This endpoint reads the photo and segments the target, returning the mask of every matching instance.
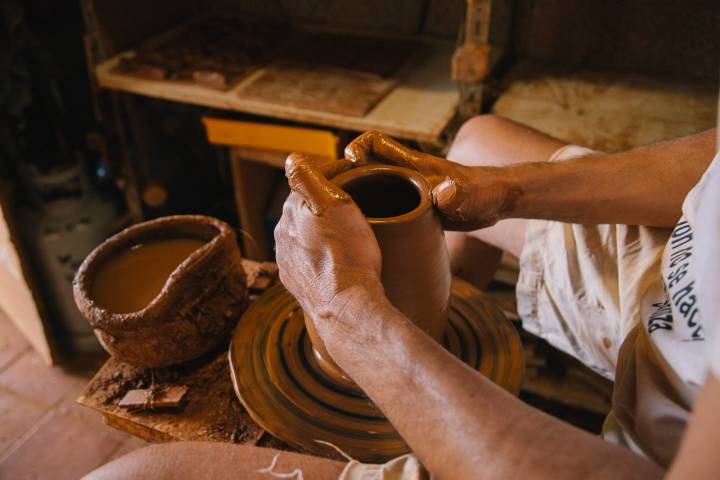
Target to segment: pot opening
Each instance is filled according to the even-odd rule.
[[[401,176],[387,173],[376,173],[355,178],[345,183],[342,187],[352,198],[367,218],[386,218],[399,216],[413,211],[420,205],[421,197],[417,186],[410,180]]]
[[[179,237],[177,238],[157,239],[135,244],[118,252],[100,265],[92,281],[90,291],[93,300],[102,307],[113,313],[130,313],[140,311],[152,302],[162,290],[169,277],[185,259],[208,241],[190,237]]]

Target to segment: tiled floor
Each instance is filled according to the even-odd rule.
[[[0,479],[77,479],[110,460],[145,445],[143,441],[104,425],[100,414],[75,404],[75,399],[101,363],[103,359],[78,358],[76,366],[48,367],[32,349],[15,327],[0,309]]]

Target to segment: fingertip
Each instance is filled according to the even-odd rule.
[[[285,171],[286,177],[290,178],[295,172],[309,161],[309,157],[302,153],[297,152],[293,152],[288,155],[285,161]]]
[[[328,180],[308,156],[300,153],[291,153],[287,158],[285,163],[286,175],[290,189],[299,195],[313,214],[317,216],[322,215],[325,209],[335,204],[347,201],[349,198],[345,192]]]
[[[363,165],[367,163],[367,159],[365,153],[364,148],[354,141],[348,144],[344,150],[344,154],[345,158],[351,162],[356,165]]]

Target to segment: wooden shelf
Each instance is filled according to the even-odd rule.
[[[152,97],[204,106],[326,126],[360,132],[371,129],[377,129],[399,138],[434,143],[438,139],[454,115],[459,97],[456,86],[450,79],[450,61],[455,45],[449,42],[432,42],[433,48],[426,58],[415,60],[405,73],[400,83],[363,117],[353,117],[245,99],[238,96],[238,91],[266,70],[261,69],[248,76],[230,90],[222,92],[193,84],[159,80],[151,80],[113,73],[113,69],[123,56],[132,54],[132,51],[123,52],[98,65],[95,70],[99,85],[105,88]]]

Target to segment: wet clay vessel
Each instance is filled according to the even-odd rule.
[[[161,218],[130,227],[102,243],[85,260],[77,272],[73,285],[75,300],[82,314],[87,318],[104,348],[119,360],[141,367],[159,367],[181,363],[197,357],[226,341],[248,303],[245,277],[234,232],[227,224],[211,217],[192,215],[181,215]]]
[[[366,217],[373,230],[382,254],[382,266],[381,279],[386,296],[395,307],[420,328],[437,341],[441,341],[447,325],[451,286],[451,276],[448,254],[441,222],[431,203],[431,184],[419,172],[405,168],[386,165],[368,165],[349,170],[335,177],[333,181],[350,195]],[[352,386],[350,381],[331,359],[315,330],[313,322],[307,319],[306,326],[320,365],[337,380]]]
[[[370,165],[350,170],[332,180],[349,193],[366,216],[374,231],[382,252],[382,282],[389,300],[418,326],[466,363],[509,391],[517,394],[524,371],[522,352],[518,335],[499,309],[470,284],[451,277],[442,226],[430,203],[430,186],[424,177],[412,170],[381,165]],[[328,447],[316,440],[331,443],[358,460],[369,462],[382,462],[407,452],[408,447],[381,412],[329,357],[311,322],[305,316],[292,296],[280,285],[268,291],[247,310],[234,334],[229,355],[232,377],[236,392],[250,414],[261,426],[278,438],[295,446],[321,455],[329,452]]]

